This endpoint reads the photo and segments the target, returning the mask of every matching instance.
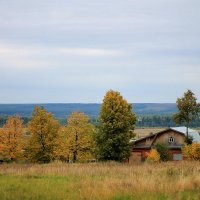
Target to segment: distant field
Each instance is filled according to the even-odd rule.
[[[168,127],[164,128],[161,128],[157,127],[159,128],[153,127],[155,128],[148,127],[150,128],[145,127],[143,128],[136,128],[134,132],[136,133],[138,138],[147,136],[148,135],[151,133],[156,133],[163,130],[167,128]],[[193,128],[196,130],[200,132],[200,128]]]
[[[152,127],[148,128],[144,127],[146,128],[136,128],[134,132],[136,133],[138,138],[147,136],[148,135],[151,133],[156,133],[165,129],[166,128],[158,128],[154,127],[156,128],[150,128]]]
[[[140,200],[166,200],[164,199],[173,200],[200,200],[200,162],[167,162],[169,163],[133,165],[112,163],[102,164],[98,163],[90,164],[67,164],[57,163],[42,165],[19,165],[5,164],[0,166],[0,200],[76,200],[82,199],[85,200],[89,199],[94,200],[131,200],[135,199]]]

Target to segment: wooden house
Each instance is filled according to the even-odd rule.
[[[148,154],[157,142],[158,143],[164,144],[168,146],[170,157],[173,160],[183,160],[182,150],[181,149],[184,144],[184,142],[186,134],[186,127],[176,127],[172,128],[169,128],[153,134],[149,134],[148,136],[134,140],[132,140],[133,146],[131,156],[129,160],[130,163],[134,163],[144,161],[148,155]],[[193,141],[198,142],[200,142],[200,136],[198,132],[194,130],[190,129],[189,130],[189,135],[193,137]]]

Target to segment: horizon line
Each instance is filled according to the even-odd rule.
[[[42,102],[38,103],[33,102],[31,103],[1,103],[0,101],[0,105],[7,105],[5,104],[9,105],[7,104],[12,105],[19,105],[24,104],[29,105],[33,104],[31,105],[43,104],[103,104],[99,102],[90,102],[84,103],[86,102],[82,103],[80,102],[78,103],[77,102],[75,103],[69,102],[65,103],[67,102],[63,103],[64,102],[60,103],[50,102],[44,103],[40,103]],[[131,102],[131,104],[176,104],[176,102],[139,102],[141,103],[137,102]]]

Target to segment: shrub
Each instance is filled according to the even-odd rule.
[[[160,160],[163,161],[168,161],[169,159],[169,155],[168,148],[165,144],[157,143],[155,146],[156,149],[160,155]]]
[[[199,160],[200,162],[200,143],[194,142],[190,145],[184,145],[183,150],[182,148],[183,152],[183,153],[186,158],[186,159],[191,160]]]
[[[160,155],[156,149],[151,149],[150,153],[148,154],[147,161],[150,162],[159,162],[160,160]]]

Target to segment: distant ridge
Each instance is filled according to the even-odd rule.
[[[91,117],[92,117],[96,118],[98,115],[100,110],[101,104],[95,103],[48,103],[46,104],[0,104],[0,115],[9,115],[18,114],[23,117],[30,117],[36,105],[43,106],[47,111],[52,112],[55,116],[56,117],[60,118],[64,118],[74,111],[80,111],[84,112]],[[145,114],[171,114],[176,112],[177,108],[175,103],[134,103],[133,106],[133,110],[136,114],[140,115]]]

